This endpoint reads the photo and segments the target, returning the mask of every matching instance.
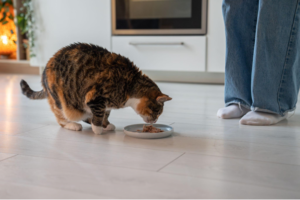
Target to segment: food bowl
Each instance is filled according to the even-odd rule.
[[[124,133],[129,136],[132,137],[144,139],[155,139],[167,137],[173,134],[173,129],[171,126],[162,124],[152,124],[155,128],[158,128],[164,131],[162,132],[157,133],[143,132],[139,132],[136,130],[143,130],[143,126],[145,125],[147,126],[152,125],[150,124],[135,124],[127,126],[124,129]]]

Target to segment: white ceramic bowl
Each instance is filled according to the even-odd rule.
[[[135,124],[127,126],[124,129],[124,133],[129,136],[137,138],[148,139],[154,139],[167,137],[173,134],[173,128],[170,126],[162,124],[153,124],[153,126],[160,129],[164,131],[164,132],[155,133],[143,132],[137,132],[137,130],[142,130],[144,125],[151,125],[149,124]]]

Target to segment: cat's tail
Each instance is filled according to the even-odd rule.
[[[37,92],[32,90],[29,86],[26,81],[22,80],[21,80],[20,84],[22,92],[22,93],[30,99],[35,99],[33,100],[39,99],[43,99],[47,98],[47,94],[46,91],[42,90]]]

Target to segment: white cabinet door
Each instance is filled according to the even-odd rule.
[[[225,31],[222,13],[222,0],[208,0],[208,22],[207,43],[207,68],[208,72],[225,72]]]
[[[127,57],[135,63],[140,69],[145,70],[174,71],[205,71],[206,55],[206,36],[112,36],[112,51],[119,54],[123,55]]]
[[[111,47],[111,7],[110,0],[33,0],[33,4],[35,12],[36,22],[38,29],[36,32],[36,47],[34,50],[37,56],[31,60],[31,65],[36,66],[45,66],[51,56],[61,48],[67,45],[78,42],[92,43],[106,48],[110,51]]]

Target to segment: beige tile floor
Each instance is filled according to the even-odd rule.
[[[41,90],[40,78],[36,76],[1,75],[0,77],[0,198],[300,198],[300,112],[296,110],[295,115],[275,126],[263,127],[242,126],[238,124],[238,120],[225,120],[217,119],[216,114],[217,109],[223,106],[223,95],[224,87],[220,85],[183,84],[173,83],[158,83],[162,91],[173,97],[172,101],[165,104],[165,110],[158,123],[172,124],[175,130],[173,137],[154,140],[147,140],[131,138],[123,134],[122,130],[124,126],[136,123],[142,123],[142,119],[129,108],[111,112],[110,121],[116,125],[117,130],[108,132],[103,135],[94,135],[89,125],[83,124],[84,130],[79,132],[71,131],[60,128],[50,110],[46,100],[38,101],[29,100],[20,93],[19,82],[22,77],[36,90]]]

